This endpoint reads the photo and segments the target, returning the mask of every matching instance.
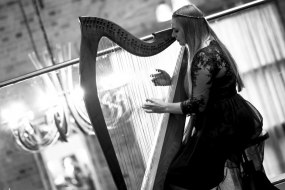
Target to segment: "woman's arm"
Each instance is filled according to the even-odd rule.
[[[176,103],[168,103],[163,101],[159,99],[147,99],[145,104],[144,104],[142,108],[148,113],[170,113],[179,114],[183,114],[182,110],[181,109],[180,102]]]
[[[217,55],[219,54],[210,54],[206,52],[200,52],[196,57],[192,64],[191,72],[192,86],[192,96],[188,100],[181,102],[180,106],[183,113],[189,115],[196,113],[203,112],[205,109],[208,103],[210,92],[214,78],[220,69],[219,67],[218,69]]]
[[[205,109],[209,99],[210,89],[212,85],[213,78],[219,70],[216,58],[215,56],[211,56],[202,52],[200,52],[195,59],[192,64],[191,72],[192,84],[192,97],[182,102],[172,103],[168,103],[161,100],[155,99],[147,99],[145,104],[143,105],[143,109],[148,113],[164,113],[185,114],[190,115],[196,113],[203,112]]]

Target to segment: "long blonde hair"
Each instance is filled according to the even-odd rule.
[[[221,48],[225,56],[226,61],[229,62],[232,69],[236,77],[237,81],[238,91],[241,91],[244,86],[244,84],[241,78],[238,70],[237,65],[231,54],[226,47],[221,41],[218,37],[205,18],[203,12],[194,5],[190,4],[182,7],[174,12],[172,16],[174,18],[179,22],[184,30],[185,37],[186,43],[188,46],[189,57],[189,61],[192,62],[193,57],[197,51],[201,48],[204,42],[211,37],[217,41]]]

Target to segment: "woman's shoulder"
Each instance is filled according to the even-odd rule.
[[[200,49],[196,54],[194,59],[203,60],[207,61],[208,60],[213,60],[213,59],[218,61],[221,60],[222,56],[222,53],[220,49],[217,41],[213,40],[209,43],[209,45],[205,47]]]
[[[199,56],[209,56],[214,55],[221,54],[221,50],[220,50],[218,42],[215,40],[211,40],[208,46],[205,47],[200,49],[198,52],[199,54]]]

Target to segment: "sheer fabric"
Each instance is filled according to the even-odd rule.
[[[181,103],[182,113],[191,115],[190,129],[196,129],[186,136],[182,147],[170,167],[166,182],[166,188],[169,184],[189,189],[209,189],[218,185],[225,177],[225,167],[239,169],[241,155],[241,151],[245,148],[249,141],[260,134],[262,130],[262,118],[258,111],[247,101],[236,92],[236,78],[218,43],[213,40],[210,45],[199,50],[194,57],[191,67],[192,89],[192,94],[188,99]],[[256,155],[256,152],[249,151],[252,155]]]
[[[280,12],[274,1],[270,1],[267,3],[247,10],[237,14],[232,15],[211,23],[212,27],[220,38],[229,49],[237,63],[245,85],[245,89],[241,92],[242,96],[254,104],[263,116],[263,127],[269,134],[270,138],[266,141],[264,149],[264,160],[263,165],[267,175],[271,179],[285,172],[284,155],[284,143],[285,103],[284,99],[285,95],[285,47],[284,24],[281,19]]]

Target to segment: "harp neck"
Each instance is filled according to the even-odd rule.
[[[79,17],[80,22],[81,26],[82,37],[89,39],[96,39],[96,41],[99,41],[101,37],[105,36],[115,42],[121,47],[130,53],[139,56],[151,56],[159,53],[165,49],[172,44],[176,39],[171,36],[172,30],[170,29],[164,30],[159,32],[153,33],[153,38],[151,42],[147,42],[140,39],[131,34],[127,31],[118,25],[110,21],[101,18],[93,17]]]

